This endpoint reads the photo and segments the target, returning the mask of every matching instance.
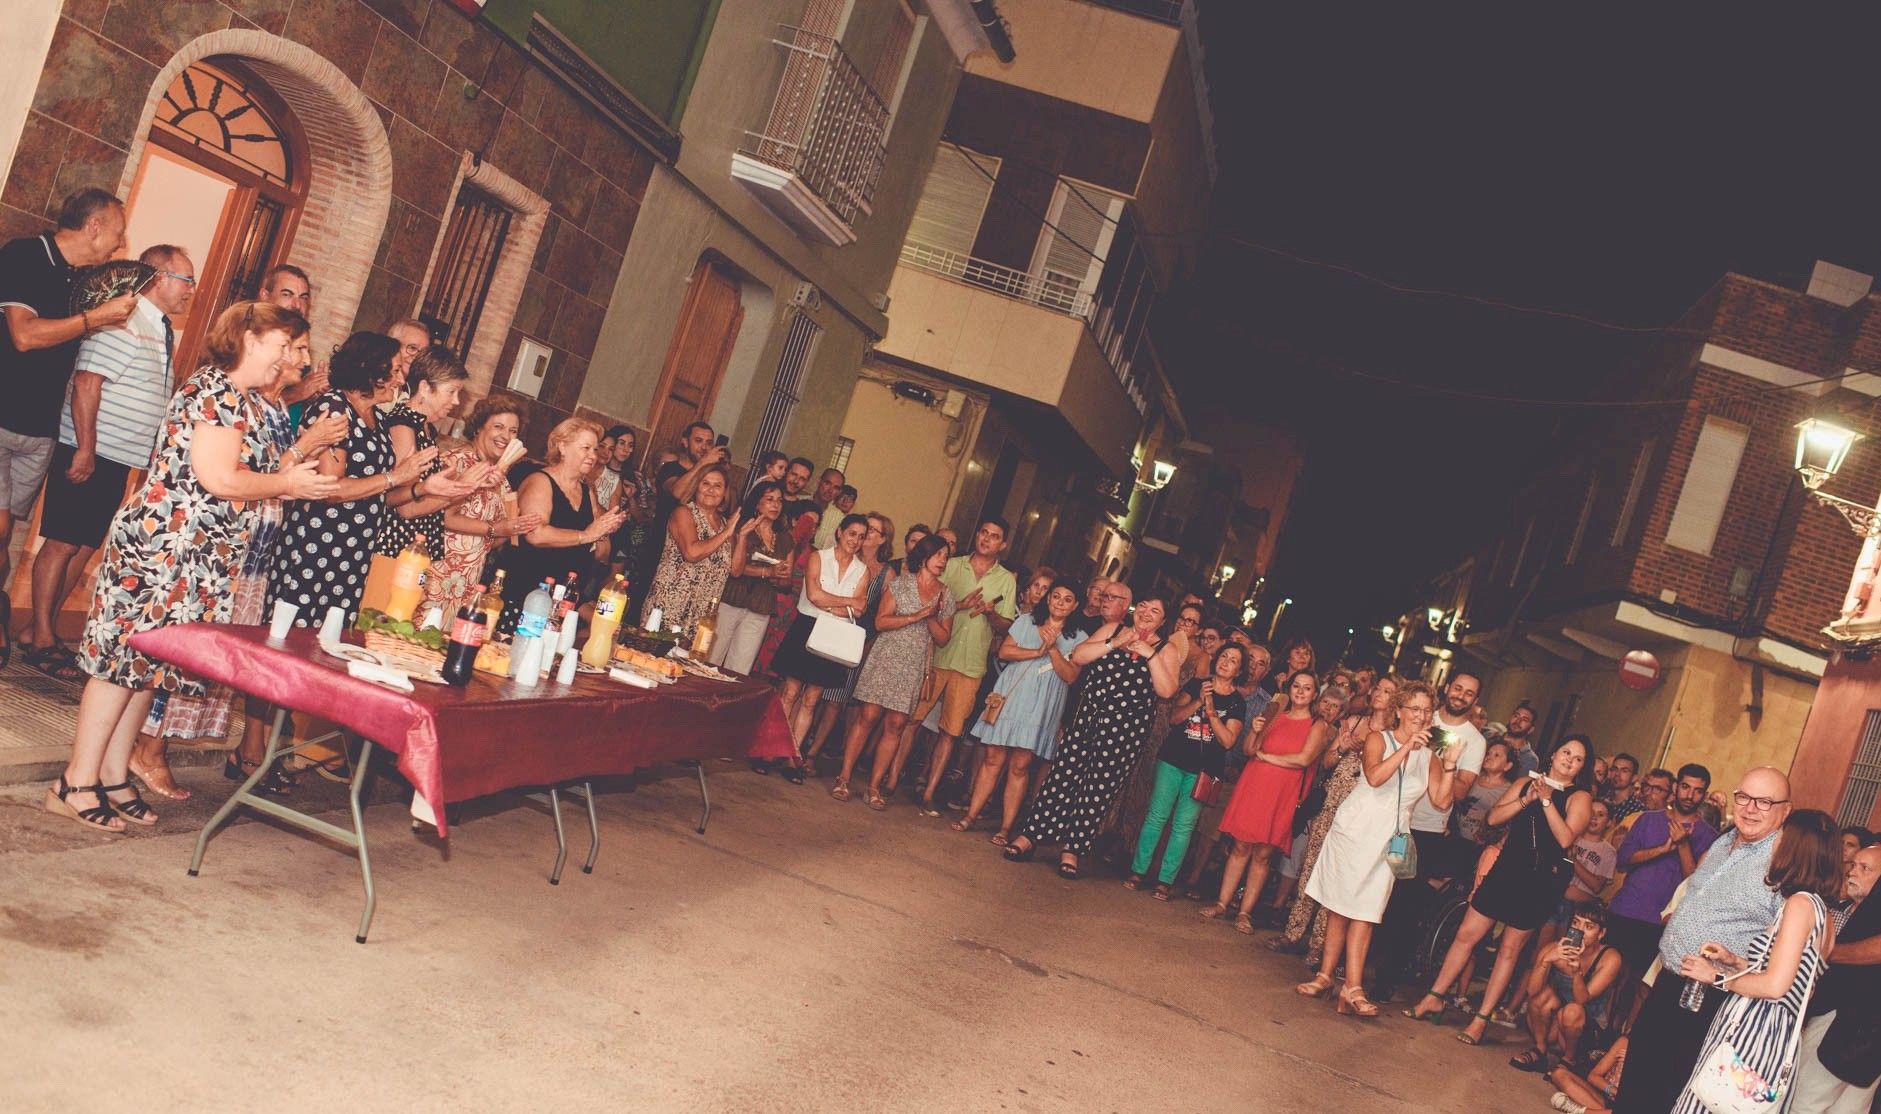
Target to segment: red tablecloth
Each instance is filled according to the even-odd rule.
[[[199,623],[169,626],[135,635],[130,644],[141,652],[281,706],[332,721],[397,754],[397,767],[435,810],[440,834],[445,834],[444,805],[512,788],[558,783],[590,776],[629,773],[660,761],[725,757],[790,757],[793,752],[783,711],[769,687],[749,680],[731,684],[688,676],[655,690],[635,688],[597,675],[579,675],[570,687],[548,679],[531,689],[478,673],[465,689],[419,682],[411,695],[349,676],[343,662],[320,651],[315,630],[296,629],[281,643],[269,643],[266,627]]]

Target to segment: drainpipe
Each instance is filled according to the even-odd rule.
[[[1016,56],[1009,30],[997,7],[996,0],[970,0],[971,7],[996,57],[1003,63],[1011,63]]]

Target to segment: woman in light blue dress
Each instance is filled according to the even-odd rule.
[[[951,826],[957,831],[970,831],[988,804],[1003,771],[1005,775],[1001,825],[990,841],[1004,847],[1026,797],[1034,762],[1050,762],[1056,750],[1059,722],[1070,684],[1077,678],[1078,668],[1070,662],[1070,653],[1086,638],[1079,609],[1083,597],[1079,586],[1061,579],[1031,612],[1015,619],[997,653],[1002,669],[984,712],[967,733],[985,743],[966,815]]]

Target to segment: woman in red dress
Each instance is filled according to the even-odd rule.
[[[1246,884],[1234,924],[1238,931],[1251,935],[1253,928],[1251,913],[1264,887],[1274,849],[1291,846],[1293,816],[1306,791],[1310,774],[1334,733],[1334,725],[1314,717],[1319,682],[1311,671],[1301,670],[1290,675],[1275,703],[1284,703],[1283,709],[1266,713],[1264,726],[1245,747],[1250,761],[1237,783],[1218,829],[1235,840],[1225,868],[1218,902],[1201,913],[1207,920],[1223,917],[1245,872]]]

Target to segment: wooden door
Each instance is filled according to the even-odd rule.
[[[649,466],[658,458],[658,454],[675,446],[686,425],[709,415],[744,315],[737,282],[723,265],[703,260],[694,272],[665,361],[659,389],[650,412]]]

